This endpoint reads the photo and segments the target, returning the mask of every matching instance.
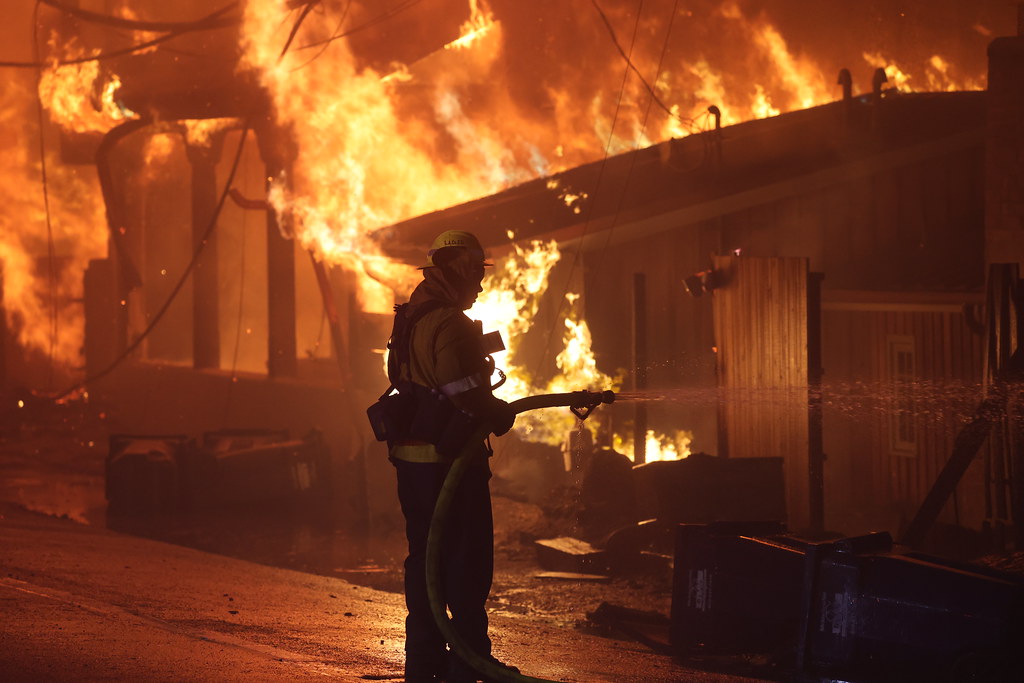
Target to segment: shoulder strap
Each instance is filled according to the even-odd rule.
[[[408,303],[397,305],[395,309],[395,318],[392,333],[388,343],[390,353],[388,361],[388,376],[391,384],[382,396],[386,396],[402,382],[400,378],[400,369],[409,364],[411,357],[411,332],[414,325],[427,314],[443,306],[444,302],[437,300],[431,300],[419,305],[412,315],[408,314]]]

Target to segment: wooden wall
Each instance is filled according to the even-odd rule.
[[[832,527],[860,532],[883,528],[899,531],[912,517],[950,455],[955,435],[981,399],[982,337],[971,331],[963,311],[964,304],[973,305],[977,297],[966,294],[948,294],[941,298],[907,294],[902,302],[891,296],[883,303],[875,292],[843,292],[827,297],[823,307],[823,340],[825,407],[826,494],[828,521]],[[980,457],[958,487],[956,497],[946,507],[940,521],[978,529],[984,518],[984,491],[983,470]],[[911,382],[900,378],[892,353],[893,349],[911,349],[913,361]],[[914,433],[911,442],[899,439],[900,421]]]
[[[608,371],[629,366],[630,281],[634,272],[646,273],[650,324],[649,376],[651,387],[688,387],[714,384],[716,330],[713,325],[709,295],[696,299],[685,294],[681,279],[712,266],[715,256],[738,252],[744,257],[804,258],[812,272],[823,272],[823,295],[858,292],[854,308],[826,308],[822,322],[824,382],[833,384],[833,392],[850,394],[826,402],[824,419],[826,528],[845,533],[896,528],[912,515],[945,458],[957,424],[949,409],[937,416],[926,409],[916,411],[916,455],[890,453],[888,405],[876,397],[861,397],[870,387],[887,391],[884,370],[891,337],[911,338],[921,387],[980,381],[981,342],[971,334],[959,307],[979,298],[984,282],[983,149],[979,138],[977,144],[937,142],[932,156],[875,167],[826,187],[767,198],[763,203],[632,240],[629,224],[618,225],[602,247],[584,252],[586,317],[591,326],[599,364]],[[725,453],[715,412],[694,410],[673,412],[665,419],[695,430],[695,448],[714,454]],[[953,505],[942,519],[972,527],[980,524],[984,497],[981,481],[963,482]],[[757,351],[757,339],[750,339],[749,348]],[[967,478],[981,476],[972,469]]]
[[[721,284],[713,291],[717,366],[720,394],[719,427],[719,452],[728,457],[784,457],[787,515],[790,528],[800,530],[809,529],[808,426],[808,365],[807,304],[808,264],[805,258],[769,258],[721,256],[714,259],[714,267]]]

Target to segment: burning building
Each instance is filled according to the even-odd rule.
[[[997,13],[929,2],[914,41],[898,34],[907,19],[880,1],[847,20],[857,30],[824,42],[798,3],[539,3],[470,1],[367,3],[252,0],[211,11],[203,2],[53,2],[40,5],[28,79],[12,79],[4,129],[24,173],[10,187],[44,187],[43,203],[12,190],[4,240],[5,380],[57,392],[61,382],[112,398],[137,430],[158,432],[259,426],[322,431],[338,465],[361,463],[375,449],[362,411],[384,387],[382,351],[392,306],[410,291],[425,246],[442,229],[471,229],[505,263],[473,313],[505,332],[506,398],[544,391],[622,387],[641,400],[620,406],[598,436],[642,462],[702,451],[723,458],[782,457],[788,521],[796,529],[856,531],[906,526],[935,481],[986,383],[985,291],[989,264],[1021,261],[1016,168],[1005,150],[1019,148],[1016,38],[993,42],[987,92],[983,48],[992,39]],[[1013,527],[1005,451],[996,447],[969,468],[941,519],[970,529]],[[522,421],[520,439],[560,443],[574,421],[547,418]],[[34,86],[40,96],[43,145],[14,144],[33,114]],[[929,46],[953,23],[968,27],[934,52]]]

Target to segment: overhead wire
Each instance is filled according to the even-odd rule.
[[[232,187],[242,156],[248,134],[252,128],[247,118],[244,124],[236,153],[226,181],[213,213],[201,239],[196,246],[188,263],[167,298],[143,330],[106,368],[76,383],[56,396],[53,400],[59,400],[79,389],[107,375],[115,369],[137,349],[142,342],[150,334],[166,313],[196,266],[199,258],[217,226],[218,219]]]
[[[311,42],[295,48],[295,51],[298,51],[315,48],[349,36],[377,25],[386,21],[422,2],[424,0],[406,0],[406,1],[365,22],[356,25],[342,33],[336,33],[328,38],[322,40]]]
[[[293,24],[286,41],[278,57],[278,62],[286,54],[291,44],[305,19],[317,4],[319,4],[320,0],[313,0],[304,6],[298,18]]]
[[[598,273],[603,268],[607,252],[610,246],[613,234],[623,207],[637,159],[638,154],[633,152],[630,156],[630,161],[612,220],[607,230],[605,245],[602,249],[598,267]],[[666,31],[664,40],[655,73],[654,81],[658,82],[667,52],[679,0],[674,0],[673,6]],[[648,100],[641,126],[640,135],[645,135],[651,109],[654,99],[653,94]]]
[[[629,55],[623,54],[626,58],[627,66],[624,71],[618,94],[611,124],[602,160],[598,168],[598,174],[591,195],[592,199],[587,205],[587,211],[568,274],[565,279],[565,286],[555,314],[555,320],[560,319],[573,274],[577,266],[582,250],[583,243],[589,228],[593,211],[608,160],[614,136],[614,132],[629,76],[631,63],[630,57],[635,46],[643,7],[643,0],[639,0],[637,8],[637,15],[630,44]],[[552,326],[548,331],[544,347],[544,356],[548,354],[556,326]]]
[[[232,354],[231,379],[227,389],[224,407],[224,420],[227,421],[232,398],[232,391],[237,379],[237,368],[240,346],[245,296],[246,270],[247,223],[248,211],[243,209],[241,220],[241,235],[239,273],[239,289],[238,308],[234,349]],[[243,191],[248,197],[248,177],[243,180]]]
[[[95,61],[102,61],[142,51],[188,33],[201,30],[210,30],[205,28],[195,28],[186,30],[171,32],[153,39],[132,45],[127,47],[106,52],[102,52],[89,56],[66,59],[60,59],[47,62],[38,62],[0,61],[0,67],[7,68],[36,68],[80,64]]]
[[[67,5],[57,0],[38,0],[38,4],[43,4],[86,21],[135,30],[154,31],[173,31],[193,27],[214,24],[218,27],[230,25],[239,22],[239,17],[223,19],[219,17],[238,6],[240,2],[234,1],[225,5],[211,13],[193,21],[148,21],[132,19],[99,13],[77,7]]]
[[[252,128],[248,116],[244,124],[236,153],[228,176],[209,223],[194,251],[188,264],[163,304],[140,334],[104,369],[76,383],[53,398],[59,400],[109,374],[134,352],[165,315],[195,267],[201,254],[217,226],[217,222],[227,198],[230,194],[240,163],[248,134]],[[298,19],[299,23],[305,17],[305,13]],[[285,55],[283,51],[278,61]]]
[[[39,129],[39,148],[41,175],[47,242],[47,275],[50,303],[49,310],[50,338],[48,358],[48,374],[47,389],[51,387],[54,373],[56,338],[59,333],[55,249],[49,194],[45,138],[45,119],[39,87],[42,76],[42,67],[37,67],[36,89],[37,117]],[[32,19],[33,25],[32,32],[33,60],[40,62],[38,39],[38,11],[42,0],[37,0],[34,6]]]
[[[315,54],[303,63],[291,69],[292,72],[298,71],[304,68],[324,54],[324,53],[332,43],[328,41],[323,43]],[[352,5],[352,0],[349,0],[346,4],[344,9],[331,35],[337,35],[348,16],[350,10]]]
[[[14,61],[0,61],[0,67],[9,68],[36,68],[71,65],[110,59],[145,50],[188,33],[218,29],[238,23],[239,18],[222,18],[220,15],[238,4],[232,3],[193,22],[137,22],[107,15],[102,15],[68,7],[53,0],[37,0],[36,13],[40,3],[77,15],[84,13],[89,16],[91,21],[137,30],[162,30],[167,32],[163,35],[122,48],[77,58],[60,59],[43,62],[38,54],[34,54],[34,62]],[[159,25],[165,28],[145,28]]]
[[[592,4],[602,20],[614,45],[627,64],[648,92],[654,102],[667,114],[689,128],[694,132],[692,128],[693,120],[681,117],[661,100],[653,86],[645,79],[631,59],[632,47],[629,55],[624,51],[609,19],[597,0],[591,0]]]

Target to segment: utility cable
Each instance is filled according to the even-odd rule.
[[[227,388],[224,409],[224,421],[227,422],[233,393],[233,389],[237,380],[237,368],[241,336],[244,305],[246,263],[247,223],[248,211],[242,210],[241,229],[240,262],[239,266],[240,270],[238,307],[235,342],[232,355],[231,378]],[[248,178],[244,179],[244,190],[248,190]]]
[[[187,29],[228,26],[240,22],[240,17],[220,18],[225,14],[239,5],[237,1],[228,3],[217,10],[194,21],[174,22],[148,21],[129,19],[95,12],[67,5],[57,0],[38,0],[38,2],[83,20],[131,30],[160,31],[172,31]]]
[[[226,181],[212,216],[184,271],[167,298],[144,329],[124,351],[104,369],[76,383],[53,398],[59,400],[79,389],[109,374],[121,364],[142,342],[149,335],[164,316],[196,265],[201,254],[217,226],[217,222],[230,191],[239,166],[247,137],[251,127],[247,117],[243,127],[236,154]]]
[[[85,63],[95,61],[101,61],[114,58],[144,50],[167,41],[194,30],[207,30],[205,29],[192,29],[188,31],[172,32],[145,42],[135,44],[128,47],[107,52],[101,52],[91,56],[69,59],[55,60],[51,62],[28,62],[0,61],[0,67],[13,68],[36,68],[54,66],[61,66]]]
[[[607,234],[605,244],[601,252],[600,260],[598,265],[597,272],[602,272],[607,253],[611,243],[613,233],[624,205],[632,174],[635,168],[638,152],[634,151],[630,156],[630,161],[616,208],[611,223],[606,232]],[[654,81],[657,82],[662,69],[667,51],[679,0],[675,0],[666,30],[665,37],[654,76]],[[645,134],[654,98],[652,94],[647,103],[639,135]]]
[[[305,5],[297,20],[293,24],[288,37],[278,57],[279,62],[288,51],[291,44],[305,19],[317,4],[321,0],[314,0]]]
[[[620,87],[603,157],[598,169],[598,174],[591,195],[592,199],[587,205],[586,215],[582,229],[568,274],[565,279],[565,285],[556,310],[554,320],[559,320],[569,288],[572,276],[577,267],[585,238],[589,229],[591,220],[606,166],[610,155],[611,146],[614,139],[614,132],[630,71],[628,67],[623,73],[623,78]],[[643,0],[638,1],[637,14],[630,46],[630,56],[635,46],[643,5]],[[549,328],[544,347],[544,357],[548,354],[557,323]],[[628,54],[627,65],[631,65]]]
[[[42,99],[38,89],[42,76],[42,67],[37,67],[36,91],[37,117],[39,129],[39,146],[41,177],[47,239],[47,270],[50,304],[50,328],[49,365],[47,385],[48,390],[53,380],[55,357],[55,348],[58,330],[58,317],[55,263],[55,249],[50,205],[45,142],[44,135],[45,122]],[[42,0],[37,0],[34,6],[32,22],[33,59],[38,63],[40,59],[38,40],[38,11]]]
[[[361,24],[354,26],[343,33],[333,35],[326,39],[309,43],[296,48],[297,51],[318,47],[349,36],[384,22],[422,2],[424,0],[408,0]]]
[[[592,4],[600,16],[616,48],[625,61],[629,69],[633,71],[650,95],[653,101],[668,115],[692,129],[693,120],[683,118],[678,115],[659,98],[654,88],[646,80],[632,61],[631,57],[632,51],[632,44],[628,55],[623,49],[607,16],[596,0],[591,0]]]
[[[331,44],[331,41],[325,41],[317,52],[307,60],[301,64],[291,69],[292,72],[298,71],[304,68],[317,59],[326,51]],[[338,35],[338,33],[347,18],[352,5],[352,0],[349,0],[346,4],[344,9],[334,29],[331,33],[332,36]]]
[[[0,61],[0,68],[35,68],[70,65],[111,59],[141,51],[189,33],[199,31],[213,30],[222,27],[218,25],[195,25],[187,28],[171,31],[150,40],[134,44],[127,47],[78,58],[63,59],[44,62],[37,60],[32,62],[10,61]]]

